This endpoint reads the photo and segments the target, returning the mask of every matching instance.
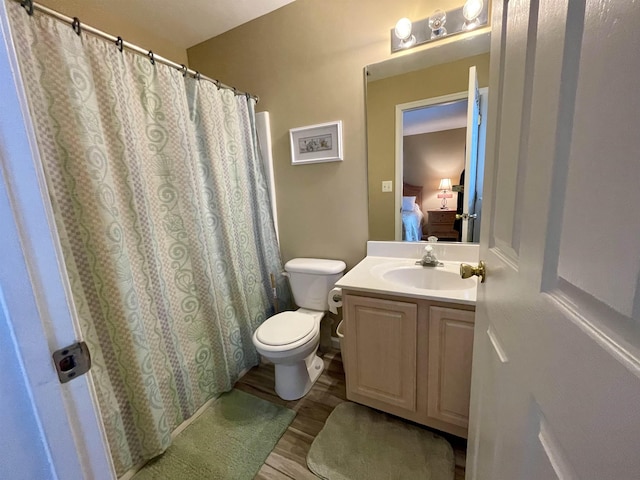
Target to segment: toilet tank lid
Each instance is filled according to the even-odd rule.
[[[345,262],[337,260],[310,258],[296,258],[288,261],[285,265],[285,270],[288,272],[318,274],[336,274],[341,273],[345,270],[346,266]]]

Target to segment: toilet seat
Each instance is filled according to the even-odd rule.
[[[314,318],[308,315],[294,311],[286,311],[269,318],[256,330],[256,338],[261,344],[271,347],[292,347],[304,344],[304,343],[315,335],[316,325]]]

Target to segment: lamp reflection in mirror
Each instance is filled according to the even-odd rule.
[[[441,205],[440,209],[448,209],[447,204],[447,198],[451,198],[454,196],[450,193],[447,192],[452,189],[452,184],[450,178],[443,178],[440,182],[438,189],[443,191],[439,195],[438,193],[437,197],[442,199]]]

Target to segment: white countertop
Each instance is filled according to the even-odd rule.
[[[470,283],[470,288],[449,290],[418,288],[386,280],[380,275],[376,274],[388,268],[415,266],[416,258],[408,258],[373,256],[369,255],[336,282],[335,287],[357,291],[395,295],[407,297],[474,305],[476,304],[477,286],[477,281],[475,277],[463,281]],[[444,261],[444,266],[436,267],[420,267],[427,269],[432,268],[453,273],[459,275],[460,262],[450,261]]]

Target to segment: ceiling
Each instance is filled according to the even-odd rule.
[[[403,135],[406,136],[460,128],[465,128],[467,123],[467,98],[457,101],[409,110],[403,113]]]
[[[134,0],[65,0],[65,6],[71,7],[73,3],[81,3],[86,7],[116,11],[123,17],[138,25],[152,25],[155,32],[167,32],[175,45],[185,50],[190,47],[216,36],[292,2],[293,0]]]

